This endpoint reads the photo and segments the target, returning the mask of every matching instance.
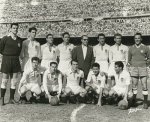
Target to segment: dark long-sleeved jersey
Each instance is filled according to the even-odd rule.
[[[8,56],[19,56],[21,52],[22,46],[22,39],[19,37],[16,38],[16,40],[12,39],[12,37],[10,36],[5,36],[1,39],[0,44],[0,54]]]

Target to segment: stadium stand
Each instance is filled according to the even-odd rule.
[[[7,30],[9,23],[16,22],[21,22],[20,31],[20,37],[26,38],[27,34],[28,28],[35,25],[38,29],[37,38],[43,38],[48,33],[53,33],[58,38],[62,32],[67,31],[71,33],[71,36],[76,37],[80,36],[81,32],[87,32],[92,37],[96,35],[100,32],[104,32],[108,36],[112,36],[116,32],[118,32],[125,36],[130,36],[137,32],[141,32],[145,35],[150,35],[150,27],[149,23],[150,17],[149,18],[150,12],[150,0],[113,0],[115,1],[107,0],[75,0],[77,1],[69,0],[27,0],[23,2],[16,0],[1,0],[0,5],[4,5],[0,7],[1,12],[0,23],[0,37],[4,36],[9,31]],[[80,18],[83,18],[83,20],[79,21]]]

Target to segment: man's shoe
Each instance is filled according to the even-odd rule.
[[[36,104],[37,102],[37,101],[35,97],[31,97],[29,101],[31,104]]]
[[[144,109],[148,109],[148,104],[147,103],[143,103],[143,107]]]
[[[0,105],[3,106],[5,105],[3,96],[1,99],[1,103],[0,101],[1,104]]]
[[[14,99],[10,99],[9,102],[9,104],[17,104],[19,103],[14,100]]]
[[[19,104],[25,104],[29,101],[25,98],[27,97],[20,97]]]

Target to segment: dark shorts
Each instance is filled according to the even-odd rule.
[[[10,73],[16,73],[21,72],[21,67],[20,63],[19,58],[18,56],[3,56],[1,67],[1,72],[3,73],[7,73],[5,74]]]
[[[139,76],[137,77],[147,76],[148,74],[147,67],[131,67],[130,72],[131,76],[137,76],[135,77]]]

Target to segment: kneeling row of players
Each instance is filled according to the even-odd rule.
[[[111,88],[110,85],[106,84],[106,74],[100,71],[100,66],[98,63],[94,63],[91,70],[88,75],[86,82],[85,80],[86,85],[85,87],[81,87],[80,83],[82,83],[84,79],[84,75],[83,71],[78,68],[78,62],[74,60],[71,61],[71,69],[69,69],[63,76],[59,70],[57,70],[57,63],[55,62],[51,62],[50,65],[49,69],[48,69],[44,72],[42,85],[40,85],[41,77],[40,72],[41,74],[41,71],[39,65],[39,60],[37,57],[33,57],[32,60],[32,66],[29,70],[24,72],[18,87],[18,92],[20,95],[20,103],[24,103],[27,102],[26,96],[25,96],[27,91],[31,91],[32,95],[31,99],[30,97],[30,102],[38,102],[45,101],[46,103],[46,98],[51,105],[58,105],[59,101],[66,102],[71,102],[75,103],[77,102],[90,103],[94,103],[98,105],[99,106],[101,106],[106,103],[111,104],[115,103],[117,105],[120,100],[124,100],[120,102],[126,107],[123,108],[127,108],[129,99],[131,100],[131,99],[133,95],[131,91],[129,92],[128,88],[130,84],[130,76],[128,72],[124,70],[123,69],[123,63],[119,61],[115,63],[115,71],[113,75],[114,76],[110,78],[112,83]],[[39,98],[40,95],[40,100]]]

